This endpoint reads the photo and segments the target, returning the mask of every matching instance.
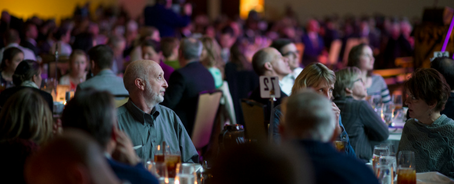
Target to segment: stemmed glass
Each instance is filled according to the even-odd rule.
[[[176,167],[176,173],[175,181],[179,181],[178,182],[180,184],[194,184],[196,180],[197,177],[196,168],[194,164],[186,163],[178,163]]]

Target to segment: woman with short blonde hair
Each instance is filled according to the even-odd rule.
[[[334,72],[324,65],[320,63],[313,63],[304,68],[304,69],[298,76],[295,81],[294,85],[292,89],[292,93],[296,93],[298,91],[303,88],[316,86],[317,85],[322,81],[322,79],[328,83],[329,84],[335,84],[336,80],[336,77]]]

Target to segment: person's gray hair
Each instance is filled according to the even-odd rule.
[[[346,96],[346,93],[345,88],[352,89],[355,81],[361,74],[361,70],[359,68],[355,67],[347,67],[341,70],[340,70],[335,73],[336,77],[336,81],[334,87],[333,96],[336,98],[342,98]]]
[[[181,40],[180,45],[181,53],[184,59],[191,60],[199,60],[202,52],[203,46],[203,44],[199,40],[192,38],[185,38]]]
[[[284,119],[282,123],[284,127],[285,136],[292,138],[306,139],[315,140],[323,142],[328,142],[332,137],[336,127],[335,117],[330,100],[310,89],[304,89],[295,93],[295,92],[285,101],[282,107],[283,109]]]

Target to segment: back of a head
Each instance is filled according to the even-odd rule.
[[[183,38],[180,43],[180,47],[181,53],[183,58],[187,60],[199,60],[202,52],[203,46],[201,42],[201,41],[198,40],[193,38]]]
[[[107,144],[111,137],[116,115],[115,114],[115,109],[113,97],[109,92],[105,91],[97,91],[94,89],[85,89],[79,91],[74,98],[69,101],[66,105],[62,115],[62,125],[64,129],[71,128],[78,129],[83,131],[87,133],[94,138],[99,143],[101,147],[105,148]]]
[[[17,43],[20,41],[20,37],[18,32],[17,31],[13,29],[10,29],[6,31],[4,39],[6,43],[6,44]]]
[[[308,89],[301,90],[303,91],[292,92],[292,94],[282,106],[284,117],[282,124],[284,128],[284,133],[283,137],[287,139],[306,139],[327,142],[332,138],[336,127],[335,117],[331,107],[331,102],[325,97],[319,94],[315,93],[315,91]]]
[[[54,38],[57,40],[61,40],[61,38],[67,34],[70,30],[65,27],[62,27],[58,29],[54,34]]]
[[[11,61],[13,60],[15,56],[19,53],[21,53],[23,54],[22,50],[16,47],[9,47],[3,51],[3,55],[2,60],[0,65],[0,69],[3,70],[6,68],[6,60]]]
[[[441,73],[444,77],[446,81],[449,85],[452,91],[454,88],[454,60],[448,57],[440,57],[442,58],[437,58],[433,61],[431,63],[431,67]]]
[[[172,55],[173,50],[179,46],[179,43],[177,38],[173,37],[163,37],[160,42],[161,44],[163,56],[166,58]]]
[[[264,48],[256,52],[253,56],[252,60],[252,64],[253,68],[257,75],[264,75],[265,71],[265,67],[264,66],[267,62],[271,62],[273,58],[273,55],[270,50],[275,48],[273,48],[267,47],[269,48]]]
[[[228,25],[224,27],[221,29],[221,34],[224,34],[222,35],[226,34],[232,36],[232,37],[235,36],[235,32],[233,28],[230,26]]]
[[[270,184],[288,184],[311,183],[311,171],[309,168],[309,164],[305,158],[291,149],[284,147],[278,147],[273,145],[254,143],[247,143],[245,144],[241,144],[226,151],[221,153],[214,163],[212,168],[213,180],[209,183],[224,184],[247,184],[251,183]]]
[[[236,66],[238,71],[242,71],[244,70],[251,71],[253,68],[251,63],[249,62],[244,53],[245,51],[244,47],[242,46],[240,42],[236,41],[238,42],[234,43],[230,49],[230,61],[228,62],[234,63]]]
[[[82,132],[74,130],[64,131],[64,134],[55,138],[50,142],[39,150],[29,161],[26,167],[25,172],[26,178],[28,182],[33,184],[50,183],[100,183],[96,181],[102,180],[106,182],[110,177],[114,177],[114,175],[107,163],[102,150],[96,142],[89,136]]]
[[[106,45],[97,45],[89,50],[88,53],[90,60],[90,61],[94,61],[94,64],[100,69],[109,69],[112,67],[113,61],[113,52],[111,48]]]
[[[201,62],[208,66],[206,67],[211,67],[221,63],[223,63],[223,61],[221,55],[221,48],[220,46],[214,38],[208,37],[202,37],[201,40],[203,44],[204,49],[206,50],[206,54],[207,56],[205,60],[207,60],[208,61],[203,61]]]
[[[76,34],[74,41],[72,45],[72,50],[74,50],[79,49],[84,51],[87,52],[93,47],[93,35],[89,33],[81,33],[77,35]]]
[[[320,63],[312,63],[304,68],[304,69],[298,76],[295,80],[294,85],[292,89],[292,94],[304,88],[313,87],[317,85],[323,80],[327,81],[330,84],[335,84],[336,80],[336,77],[334,72],[324,65]]]
[[[7,100],[0,113],[0,141],[10,140],[17,139],[32,140],[38,144],[44,143],[52,137],[52,127],[53,123],[52,114],[47,104],[40,94],[30,89],[22,89],[14,94]]]
[[[340,70],[335,73],[336,77],[335,88],[334,86],[333,96],[336,98],[342,98],[346,96],[346,92],[345,89],[347,88],[352,89],[354,84],[354,80],[359,76],[361,75],[361,71],[359,68],[355,67],[347,67],[341,70]]]
[[[36,61],[32,60],[24,60],[18,64],[12,78],[13,78],[13,82],[16,86],[20,86],[24,81],[29,81],[34,77],[32,76],[38,75],[40,74],[40,70],[39,65]]]
[[[276,49],[282,54],[283,54],[282,52],[282,48],[294,42],[290,41],[292,40],[286,39],[277,39],[275,40],[274,40],[270,46],[271,47]]]
[[[121,36],[115,35],[113,35],[109,37],[107,45],[112,46],[110,47],[114,48],[118,47],[120,43],[125,42],[125,39]]]

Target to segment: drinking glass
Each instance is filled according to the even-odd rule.
[[[396,94],[392,96],[393,102],[395,105],[395,109],[402,109],[403,104],[402,95],[400,94]]]
[[[194,164],[186,163],[178,163],[176,167],[176,172],[177,174],[174,181],[178,181],[179,184],[194,184],[196,180],[197,177],[196,168]],[[174,182],[176,183],[178,182]]]
[[[148,161],[146,164],[146,166],[149,172],[150,172],[160,180],[160,184],[161,183],[167,179],[168,179],[168,171],[165,163],[164,162],[160,162]]]
[[[345,150],[347,143],[346,138],[344,138],[340,136],[338,136],[338,137],[334,142],[335,147],[339,152],[344,153],[345,151]]]
[[[381,116],[383,120],[387,125],[391,125],[392,123],[393,118],[394,114],[395,105],[391,103],[389,104],[383,104],[382,107],[381,112]]]
[[[416,184],[416,179],[415,160],[415,156],[413,151],[400,151],[398,157],[398,170],[397,174],[398,174],[397,180],[397,184]]]
[[[380,156],[388,156],[389,154],[389,149],[387,145],[378,145],[374,147],[373,157],[372,166],[375,173],[377,174],[377,170],[379,163]]]
[[[165,163],[167,168],[169,178],[174,178],[176,175],[176,167],[178,163],[181,163],[181,159],[180,150],[174,151],[173,152],[167,144],[165,147],[167,149],[163,149],[165,144],[161,145],[157,145],[154,149],[154,161],[157,162],[161,163]]]
[[[393,173],[392,160],[389,159],[389,156],[381,156],[379,160],[379,164],[377,166],[377,176],[380,183],[381,184],[393,184]]]

